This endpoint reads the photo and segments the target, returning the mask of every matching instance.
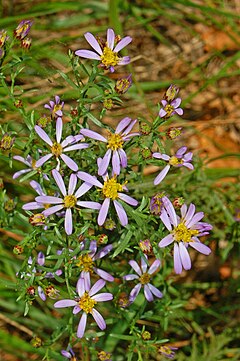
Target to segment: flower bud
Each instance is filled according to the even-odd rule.
[[[11,137],[8,133],[5,133],[2,138],[0,142],[0,148],[4,150],[10,150],[12,147],[15,140],[15,137]]]
[[[145,159],[151,159],[152,157],[152,152],[149,148],[145,147],[146,148],[141,149],[141,154],[144,160]]]
[[[168,102],[172,101],[177,95],[179,91],[179,89],[176,85],[172,84],[171,84],[169,88],[167,90],[164,97]]]
[[[8,34],[7,36],[7,31],[5,30],[1,30],[0,33],[0,47],[2,48],[5,44],[6,42],[9,38]]]
[[[184,204],[185,200],[183,197],[176,197],[173,201],[173,203],[174,207],[178,208],[182,208],[180,207]]]
[[[16,245],[15,247],[14,245],[13,252],[14,254],[18,255],[23,253],[24,252],[24,248],[22,246],[18,245]]]
[[[116,223],[111,219],[107,218],[106,222],[105,220],[103,227],[104,225],[104,228],[111,231],[116,228]]]
[[[21,99],[17,99],[14,103],[14,106],[17,108],[22,108],[23,106],[22,100]]]
[[[31,296],[35,296],[35,287],[33,286],[31,286],[27,288],[26,293]]]
[[[12,199],[8,199],[4,204],[4,209],[8,212],[10,212],[14,210],[15,206],[14,200]]]
[[[45,128],[47,125],[47,124],[51,122],[51,117],[44,115],[37,120],[37,125],[41,127],[41,128]]]
[[[145,122],[140,121],[139,126],[140,133],[143,135],[148,135],[152,132],[152,128],[151,125]]]
[[[130,74],[129,76],[125,77],[122,78],[117,80],[115,86],[115,90],[118,94],[122,94],[126,93],[131,86],[132,84],[132,75]]]
[[[140,240],[139,245],[139,246],[143,253],[148,254],[148,255],[151,254],[153,249],[151,243],[149,239],[144,239],[146,240]]]
[[[151,333],[147,331],[144,331],[141,336],[143,340],[150,340],[151,338]]]
[[[49,285],[47,288],[46,286],[45,293],[49,298],[54,299],[58,298],[59,296],[59,292],[60,294],[59,290],[56,289],[53,285]]]
[[[34,226],[40,226],[45,224],[45,216],[41,213],[37,213],[39,214],[35,214],[29,217],[29,223]]]
[[[42,342],[41,338],[40,338],[36,336],[37,337],[35,337],[30,341],[32,346],[35,348],[38,348],[42,346]]]
[[[29,49],[31,47],[32,39],[30,38],[24,38],[21,42],[21,47],[27,49]]]
[[[30,30],[33,23],[32,21],[28,20],[22,20],[14,31],[14,35],[16,39],[22,40],[27,36]]]
[[[98,236],[97,242],[99,245],[102,244],[106,244],[108,241],[108,236],[106,234],[102,234]]]
[[[109,352],[101,351],[99,352],[98,353],[98,359],[101,361],[111,361],[111,354]]]
[[[150,205],[150,210],[152,214],[157,215],[161,215],[162,210],[164,205],[163,202],[162,198],[165,196],[164,192],[160,193],[158,193],[154,196],[151,198]]]
[[[112,109],[113,105],[113,103],[112,99],[104,99],[103,103],[103,107],[109,110]]]
[[[167,135],[168,138],[172,140],[176,138],[181,135],[181,131],[182,127],[170,127],[167,131],[166,135]]]

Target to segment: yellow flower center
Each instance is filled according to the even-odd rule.
[[[62,109],[62,105],[60,104],[55,104],[53,110],[52,109],[52,113],[54,116],[57,111]]]
[[[172,352],[172,351],[169,347],[165,346],[161,346],[159,349],[159,353],[160,352],[170,355]]]
[[[76,265],[80,267],[83,271],[92,273],[93,269],[93,263],[94,263],[92,259],[89,255],[90,254],[83,254],[85,255],[81,255],[78,259],[78,263]]]
[[[123,142],[123,140],[121,135],[119,134],[111,134],[109,131],[109,134],[107,138],[108,138],[108,141],[107,148],[110,148],[112,150],[116,150],[122,148],[124,140]]]
[[[112,198],[110,199],[114,200],[118,198],[118,192],[123,190],[123,184],[122,186],[119,182],[118,184],[117,181],[115,177],[114,177],[110,179],[107,179],[104,183],[102,190],[103,195],[107,198]]]
[[[51,150],[52,154],[53,154],[57,157],[59,157],[62,153],[62,148],[61,144],[60,144],[56,142],[52,144]]]
[[[180,223],[177,227],[174,227],[174,229],[171,233],[174,235],[174,240],[178,242],[182,241],[188,243],[188,242],[192,242],[192,236],[197,236],[199,232],[197,231],[199,230],[194,230],[188,229],[184,223]]]
[[[178,165],[183,164],[183,160],[178,158],[174,156],[172,156],[169,160],[169,164],[173,166],[177,166]]]
[[[144,285],[150,282],[151,277],[148,273],[144,273],[139,279],[141,284]]]
[[[170,117],[174,111],[174,107],[169,104],[167,104],[164,109],[166,112],[167,113],[166,116]]]
[[[25,24],[21,25],[21,27],[17,28],[15,31],[17,36],[21,36],[28,28],[29,26],[28,24]]]
[[[73,195],[66,195],[64,198],[64,207],[67,208],[73,208],[75,205],[77,201],[77,198]]]
[[[79,305],[82,310],[87,313],[92,313],[92,310],[95,305],[96,303],[97,305],[97,301],[93,300],[89,295],[88,292],[85,292],[83,296],[81,297],[79,301]]]
[[[101,59],[102,63],[106,66],[116,66],[120,58],[118,57],[117,53],[112,51],[109,47],[105,46],[103,50],[103,54],[101,55]]]

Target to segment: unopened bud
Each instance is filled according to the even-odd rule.
[[[15,137],[10,136],[8,133],[5,133],[2,138],[0,142],[0,148],[4,150],[10,150],[12,147],[15,140]]]
[[[45,216],[41,213],[37,213],[39,214],[35,214],[29,217],[29,223],[34,226],[40,226],[45,224]]]
[[[27,288],[26,293],[31,296],[35,296],[35,290],[34,286],[31,286]]]
[[[21,42],[21,47],[27,49],[29,49],[30,48],[32,43],[32,39],[30,38],[24,38]]]
[[[31,344],[34,348],[38,348],[42,346],[42,342],[41,338],[37,337],[35,337],[31,340]]]
[[[183,197],[176,197],[173,201],[173,203],[174,207],[179,208],[184,204],[185,200]]]
[[[97,242],[99,245],[102,244],[106,244],[108,241],[108,236],[106,234],[102,234],[98,236]]]
[[[170,127],[167,132],[167,134],[166,132],[168,138],[172,140],[176,138],[181,135],[181,131],[182,127]]]
[[[22,246],[18,245],[16,245],[15,247],[14,245],[13,252],[14,254],[18,255],[23,253],[24,252],[24,248]]]
[[[17,108],[22,108],[23,106],[22,100],[21,99],[17,99],[14,103],[14,106]]]
[[[131,86],[132,84],[132,75],[130,74],[129,76],[121,78],[117,80],[115,86],[115,90],[118,94],[122,94],[126,93]]]
[[[105,108],[109,110],[112,109],[113,105],[113,103],[112,99],[105,99],[103,102],[104,109]]]
[[[145,122],[141,122],[140,120],[139,127],[140,133],[143,135],[148,135],[152,132],[152,128],[151,125]]]
[[[151,339],[151,333],[147,331],[144,331],[141,336],[142,336],[143,341],[144,340],[148,340]]]
[[[13,199],[11,199],[7,200],[4,204],[4,209],[8,212],[9,212],[13,211],[15,207],[15,203]]]
[[[163,202],[162,198],[165,196],[164,192],[160,193],[158,193],[154,196],[151,198],[150,205],[150,210],[152,214],[157,215],[161,215],[162,209],[164,205]]]
[[[47,125],[47,124],[51,122],[51,117],[49,116],[44,115],[37,120],[37,125],[41,127],[41,128],[45,128]]]
[[[101,351],[99,352],[98,353],[98,359],[101,361],[110,361],[111,359],[111,354],[109,352]]]
[[[146,240],[140,240],[139,245],[139,246],[143,253],[148,254],[148,255],[151,254],[153,249],[151,243],[149,239],[144,239]]]
[[[116,224],[113,220],[108,218],[104,223],[104,228],[111,231],[116,228]]]
[[[144,159],[151,159],[152,157],[152,151],[148,148],[145,148],[141,149],[141,154]]]

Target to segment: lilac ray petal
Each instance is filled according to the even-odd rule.
[[[52,169],[52,174],[60,190],[63,195],[64,196],[68,195],[67,194],[64,182],[62,177],[58,171],[54,169],[53,171]]]
[[[185,219],[187,222],[191,221],[192,218],[195,212],[195,205],[191,203],[189,206],[188,210],[186,214]]]
[[[78,327],[77,332],[77,336],[78,338],[82,338],[84,334],[86,326],[87,318],[87,314],[84,312],[81,317]]]
[[[164,154],[158,152],[154,152],[152,155],[153,157],[157,159],[161,159],[167,161],[170,159],[170,156],[166,154],[162,153]]]
[[[173,108],[178,108],[181,103],[181,98],[177,98],[171,102],[171,106],[175,107]]]
[[[177,226],[178,225],[177,216],[174,208],[172,204],[169,199],[165,196],[164,195],[163,200],[164,206],[166,210],[167,211],[170,218],[170,220],[174,226]]]
[[[101,330],[104,330],[106,328],[106,324],[103,317],[102,316],[97,310],[93,308],[92,313],[92,315],[98,326]]]
[[[111,157],[112,152],[111,149],[108,149],[103,158],[98,167],[98,174],[101,175],[105,174],[109,165],[109,164]]]
[[[181,146],[183,147],[179,148],[175,155],[176,155],[177,158],[181,158],[186,151],[187,151],[187,147],[185,146]]]
[[[201,243],[202,242],[189,242],[189,245],[198,251],[203,254],[208,255],[211,253],[211,249],[207,246],[206,245]]]
[[[72,358],[72,354],[69,352],[65,350],[61,350],[61,354],[65,357],[71,359]]]
[[[36,125],[34,128],[36,132],[40,137],[40,138],[44,141],[50,146],[54,145],[53,144],[52,140],[51,140],[47,134],[40,126]]]
[[[12,159],[17,160],[25,164],[26,165],[31,167],[31,161],[28,161],[28,156],[25,160],[23,157],[17,155],[12,157],[14,158]]]
[[[92,287],[89,292],[89,295],[90,297],[94,295],[105,286],[106,282],[103,280],[101,279],[97,281]]]
[[[158,175],[154,180],[154,185],[157,185],[164,179],[168,172],[170,168],[170,165],[165,166],[164,168]]]
[[[173,114],[177,113],[177,114],[181,116],[182,114],[183,116],[183,109],[182,108],[179,108],[175,109],[175,110]]]
[[[130,260],[129,263],[130,265],[139,276],[141,276],[143,272],[142,271],[138,264],[135,260]]]
[[[163,117],[168,113],[163,109],[161,108],[159,112],[159,116],[162,117]]]
[[[44,208],[44,206],[43,205],[36,202],[31,202],[24,204],[22,207],[22,209],[27,210],[34,210]]]
[[[44,204],[59,204],[63,203],[63,199],[58,197],[52,196],[38,196],[35,198],[37,202]]]
[[[138,201],[131,197],[123,193],[119,192],[118,194],[119,198],[128,204],[132,205],[133,206],[137,206],[138,202]]]
[[[62,308],[69,307],[77,305],[77,302],[73,300],[68,299],[64,299],[64,300],[57,301],[54,305],[55,308]]]
[[[46,217],[47,217],[59,211],[64,208],[63,205],[57,205],[52,207],[51,207],[43,211],[42,214]]]
[[[192,218],[191,221],[186,221],[185,224],[188,228],[190,228],[196,224],[198,222],[204,217],[204,212],[200,212],[196,213]]]
[[[78,205],[81,207],[97,210],[101,209],[101,204],[97,202],[89,201],[78,201],[77,204]]]
[[[41,286],[38,286],[38,294],[40,298],[44,301],[46,301],[46,297],[47,298]]]
[[[99,226],[103,225],[106,219],[108,213],[110,202],[110,198],[106,198],[102,204],[99,212],[98,219],[97,221]]]
[[[125,56],[123,57],[119,60],[117,64],[120,65],[126,65],[130,63],[130,57],[129,56]]]
[[[107,255],[112,249],[113,247],[111,243],[110,245],[108,245],[101,250],[95,255],[93,259],[96,260],[96,259],[100,259]]]
[[[74,150],[78,150],[85,149],[89,147],[89,144],[85,143],[80,143],[82,144],[78,144],[72,145],[64,149],[64,152],[72,151]]]
[[[113,50],[115,39],[115,34],[113,30],[114,29],[108,29],[107,32],[107,46],[112,50]]]
[[[44,156],[38,160],[37,160],[35,165],[37,168],[40,167],[54,155],[52,154],[48,154]]]
[[[37,257],[37,261],[38,265],[43,266],[45,262],[45,254],[44,256],[43,252],[39,252]]]
[[[97,274],[104,280],[111,282],[115,281],[114,280],[114,277],[107,272],[103,270],[98,268],[94,268],[94,270],[96,273]]]
[[[185,218],[187,211],[187,205],[185,204],[183,204],[180,210],[181,212],[182,219],[183,218]]]
[[[113,203],[119,219],[122,226],[126,226],[128,223],[128,218],[126,213],[122,205],[116,200],[114,200]]]
[[[161,213],[160,218],[164,224],[166,228],[170,231],[172,230],[172,226],[170,220],[170,219],[165,209],[163,209]],[[164,246],[166,245],[162,246],[162,247],[166,247]],[[165,236],[164,240],[166,238]]]
[[[96,295],[95,295],[92,297],[91,298],[96,301],[99,302],[103,302],[108,301],[113,299],[113,295],[110,293],[101,293]]]
[[[81,128],[80,133],[84,135],[84,137],[88,137],[93,139],[101,141],[106,143],[107,141],[107,139],[98,133],[89,129],[82,129]]]
[[[136,135],[138,135],[141,133],[136,133],[128,134],[132,129],[136,123],[137,121],[137,119],[133,120],[132,120],[126,129],[124,129],[123,133],[124,139],[128,139],[126,138],[134,136]]]
[[[72,233],[72,227],[73,229],[72,220],[72,212],[71,208],[67,208],[66,210],[65,219],[65,230],[67,234],[67,235],[71,235]]]
[[[156,297],[161,298],[163,297],[162,291],[161,293],[156,287],[149,283],[148,282],[148,286],[150,290]]]
[[[82,310],[79,305],[77,305],[73,308],[73,312],[72,312],[74,315],[77,314]]]
[[[146,298],[148,302],[152,302],[154,299],[152,294],[148,286],[148,284],[145,284],[144,287],[144,292],[145,298]]]
[[[85,287],[84,278],[79,278],[76,286],[77,294],[78,292],[79,297],[82,297],[85,291]]]
[[[158,245],[161,248],[165,247],[172,243],[174,240],[173,236],[174,235],[170,234],[168,235],[161,240]]]
[[[136,275],[134,274],[128,274],[130,275],[123,276],[123,279],[127,281],[131,281],[132,280],[140,278]]]
[[[118,124],[115,131],[115,134],[119,134],[120,133],[131,123],[132,119],[130,117],[126,117],[122,119]]]
[[[78,170],[78,166],[70,157],[63,153],[63,154],[60,155],[61,158],[68,167],[72,170],[76,172]]]
[[[77,198],[79,198],[83,195],[89,190],[91,189],[93,185],[85,182],[85,183],[82,184],[78,189],[75,194],[76,199]]]
[[[120,160],[119,155],[117,150],[115,150],[113,151],[112,162],[113,174],[118,175],[120,174]]]
[[[183,160],[187,162],[192,160],[193,154],[192,152],[189,152],[185,154]]]
[[[62,141],[61,146],[64,148],[70,144],[76,143],[78,140],[75,139],[80,135],[75,136],[71,135],[69,136],[68,136]]]
[[[183,243],[184,242],[179,242],[179,250],[180,256],[182,263],[184,269],[187,270],[191,269],[191,260],[188,252],[187,249]]]
[[[146,261],[147,257],[148,256],[143,256],[145,257],[141,257],[141,265],[142,273],[146,273],[148,265]]]
[[[127,166],[127,156],[124,150],[120,148],[118,151],[119,155],[122,168],[126,168]]]
[[[76,53],[75,54],[80,57],[86,58],[88,59],[101,60],[101,57],[99,55],[92,51],[88,50],[78,50],[74,52]]]
[[[129,44],[132,40],[133,39],[129,36],[127,36],[125,37],[119,41],[119,42],[114,49],[114,52],[118,52]]]
[[[131,303],[134,302],[134,301],[138,295],[140,291],[141,287],[141,283],[138,283],[131,291],[129,296],[129,300]]]
[[[96,253],[97,249],[97,244],[96,240],[94,240],[90,242],[89,248],[91,257],[94,259],[93,257]]]
[[[61,117],[58,117],[56,123],[56,139],[57,143],[60,143],[61,141],[62,134],[63,122]]]
[[[148,274],[152,275],[150,274],[152,274],[159,268],[161,264],[160,260],[156,259],[152,264],[149,269],[148,272]]]
[[[40,195],[43,196],[45,195],[40,184],[37,182],[33,180],[29,182],[31,183],[30,184],[33,189]]]
[[[82,171],[78,171],[77,176],[82,180],[86,182],[96,186],[100,188],[103,188],[103,186],[96,178],[91,175],[87,173]]]
[[[87,41],[98,54],[102,55],[102,50],[98,42],[93,34],[89,32],[88,32],[84,34],[84,36]]]
[[[68,195],[72,195],[74,192],[76,187],[77,181],[77,176],[75,174],[71,174],[69,182],[68,191]]]
[[[33,170],[31,169],[25,169],[21,170],[17,172],[16,171],[13,175],[13,179],[16,179],[23,174],[28,173]]]
[[[190,163],[185,163],[185,161],[182,165],[191,170],[195,169],[194,168],[194,166]]]
[[[84,281],[85,291],[89,292],[90,288],[90,273],[88,272],[84,272]]]
[[[179,247],[177,243],[175,243],[174,246],[174,269],[176,274],[180,274],[182,271],[182,264],[179,251]]]

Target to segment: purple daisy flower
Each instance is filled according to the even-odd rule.
[[[163,108],[161,108],[159,112],[159,116],[162,118],[168,118],[175,114],[182,115],[183,115],[183,109],[179,107],[181,103],[181,98],[177,98],[173,100],[170,103],[166,100],[165,99],[161,101]]]
[[[109,179],[108,175],[103,175],[104,184],[100,183],[95,177],[87,173],[82,171],[78,171],[77,176],[82,180],[92,185],[94,185],[102,190],[102,194],[105,198],[100,208],[97,222],[101,226],[103,225],[106,219],[109,209],[111,199],[112,200],[119,219],[121,224],[125,227],[128,223],[128,218],[123,206],[119,203],[118,198],[127,203],[135,207],[138,203],[138,201],[131,197],[121,192],[126,188],[125,184],[121,184],[117,182],[116,175]]]
[[[14,36],[18,39],[23,40],[28,34],[30,30],[33,23],[33,21],[29,20],[22,20],[14,31]]]
[[[74,351],[73,352],[72,348],[69,347],[67,350],[61,350],[62,357],[63,356],[67,358],[71,360],[69,361],[77,361],[77,359],[76,359]]]
[[[164,168],[158,175],[154,180],[154,185],[157,185],[164,179],[168,172],[171,166],[177,167],[181,167],[184,166],[189,169],[193,171],[194,167],[191,162],[192,162],[192,159],[193,153],[191,152],[186,153],[188,147],[184,146],[179,149],[178,150],[174,156],[169,156],[169,155],[156,152],[152,154],[153,158],[160,159],[161,159],[168,162],[168,164]]]
[[[81,251],[84,251],[77,259],[76,265],[80,267],[81,271],[81,276],[82,278],[89,277],[94,272],[98,274],[101,278],[107,281],[113,282],[114,281],[114,277],[105,271],[94,266],[94,262],[98,259],[100,259],[106,256],[112,249],[113,248],[111,244],[106,246],[97,252],[97,242],[94,240],[90,242],[89,248],[86,247],[86,242],[82,242]],[[89,251],[89,253],[85,253],[85,251]]]
[[[174,269],[177,274],[181,273],[183,268],[187,270],[191,269],[191,260],[187,248],[190,246],[203,254],[208,255],[211,253],[211,249],[199,241],[198,237],[207,235],[212,228],[210,224],[200,221],[204,216],[204,212],[199,212],[195,213],[195,205],[191,203],[188,209],[186,204],[183,204],[180,210],[181,212],[181,218],[177,215],[171,202],[167,199],[165,199],[165,208],[162,212],[160,218],[166,227],[170,232],[170,234],[163,238],[159,243],[159,247],[161,248],[165,247],[174,242]]]
[[[85,33],[84,36],[87,41],[92,47],[96,51],[86,50],[79,50],[75,51],[75,54],[80,57],[97,60],[101,61],[101,65],[106,69],[110,69],[110,72],[114,72],[114,67],[117,65],[125,65],[130,63],[130,56],[119,57],[118,52],[128,45],[133,39],[129,36],[125,37],[119,41],[115,36],[113,29],[107,29],[107,41],[104,45],[96,39],[94,35],[89,32]]]
[[[162,346],[158,348],[158,352],[159,352],[164,356],[167,358],[172,359],[174,358],[175,354],[175,350],[179,349],[178,348],[165,345]]]
[[[88,279],[80,278],[77,283],[76,289],[79,297],[75,300],[67,299],[56,302],[53,307],[58,308],[73,307],[73,314],[77,314],[81,311],[83,311],[78,327],[77,332],[77,337],[81,339],[84,335],[87,319],[89,313],[92,315],[98,326],[102,330],[106,329],[106,324],[102,316],[94,307],[98,302],[102,302],[109,301],[113,299],[113,295],[110,293],[103,293],[97,294],[105,285],[105,281],[101,279],[99,280],[90,288],[90,283]]]
[[[124,168],[127,166],[127,157],[125,151],[123,150],[123,146],[124,142],[128,141],[133,137],[139,135],[139,133],[133,133],[129,134],[135,124],[136,124],[137,120],[132,120],[129,116],[120,121],[114,133],[108,132],[107,138],[103,136],[98,133],[88,129],[81,129],[80,133],[84,135],[93,139],[101,141],[107,144],[107,149],[108,149],[103,158],[99,163],[98,170],[98,174],[102,176],[106,173],[108,166],[112,157],[112,166],[114,174],[119,175],[121,167]]]
[[[41,170],[36,167],[36,161],[29,155],[28,155],[25,160],[23,157],[16,155],[17,156],[13,156],[13,160],[14,159],[23,163],[30,168],[26,169],[25,169],[15,172],[13,175],[13,179],[17,179],[18,177],[22,175],[30,172],[35,170],[39,172]],[[43,174],[44,179],[49,180],[48,176],[45,174]]]
[[[45,217],[47,217],[65,208],[66,209],[65,218],[65,230],[68,235],[72,234],[73,227],[72,222],[72,209],[77,205],[81,207],[93,209],[100,209],[101,207],[100,203],[89,201],[79,201],[78,199],[88,191],[92,186],[92,184],[83,183],[77,190],[75,193],[77,182],[77,177],[75,174],[71,174],[69,182],[68,191],[67,191],[62,177],[58,171],[54,169],[52,173],[54,179],[59,188],[59,189],[63,196],[63,198],[52,196],[39,196],[35,199],[37,203],[46,204],[51,204],[55,205],[47,209],[42,212]]]
[[[147,301],[149,302],[153,301],[155,295],[158,298],[162,298],[163,294],[155,287],[150,283],[151,278],[153,273],[160,267],[160,260],[157,259],[153,262],[148,271],[147,270],[148,266],[146,260],[148,259],[146,255],[144,256],[146,257],[141,257],[141,266],[139,266],[137,262],[134,260],[129,261],[130,266],[132,267],[137,274],[130,274],[123,277],[123,279],[128,281],[136,279],[140,282],[134,287],[130,293],[129,300],[131,303],[134,302],[142,287],[144,288],[144,294]]]
[[[70,151],[84,149],[90,146],[86,143],[77,144],[73,144],[83,139],[83,135],[72,136],[68,136],[65,140],[61,142],[62,134],[63,123],[62,118],[58,117],[56,123],[56,140],[54,143],[47,134],[40,126],[36,125],[34,128],[37,133],[43,141],[47,143],[50,147],[51,153],[44,156],[37,161],[35,165],[37,167],[41,166],[52,157],[55,156],[57,160],[58,164],[57,168],[59,171],[60,165],[59,156],[63,161],[71,170],[76,171],[78,170],[78,165],[68,156],[64,153]]]
[[[36,202],[30,202],[23,205],[22,209],[29,211],[28,210],[44,209],[48,208],[49,205],[41,203],[34,201]],[[36,191],[38,195],[42,196],[46,196],[46,195],[41,186],[39,183],[33,180],[33,181],[30,182],[31,187]]]
[[[44,105],[44,108],[49,109],[51,112],[52,118],[61,117],[63,116],[63,112],[62,111],[64,106],[64,102],[62,100],[62,103],[59,96],[55,96],[55,102],[50,100],[49,103]]]

